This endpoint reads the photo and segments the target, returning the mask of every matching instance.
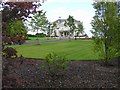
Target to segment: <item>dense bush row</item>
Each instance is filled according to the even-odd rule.
[[[42,33],[36,33],[35,35],[29,34],[26,35],[29,37],[38,37],[36,36],[42,37],[46,37],[46,34]]]
[[[29,37],[36,37],[36,35],[28,34],[26,35]]]

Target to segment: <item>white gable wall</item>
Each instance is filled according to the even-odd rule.
[[[69,26],[64,26],[65,21],[61,22],[62,23],[58,22],[57,25],[57,26],[55,30],[56,31],[56,35],[59,37],[62,37],[60,33],[61,32],[67,31],[70,32],[70,30]],[[75,22],[75,26],[77,27],[78,22]],[[74,31],[72,38],[73,37],[76,35]],[[54,35],[53,33],[52,35]],[[65,36],[64,35],[64,37],[65,37]]]

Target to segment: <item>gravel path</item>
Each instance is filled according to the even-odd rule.
[[[116,66],[108,66],[110,67],[103,66],[101,65],[101,61],[70,61],[68,67],[67,71],[66,72],[63,76],[57,77],[50,77],[50,76],[47,72],[47,70],[43,70],[41,66],[43,65],[43,60],[25,59],[24,57],[23,59],[9,60],[10,62],[8,63],[12,62],[12,64],[9,64],[9,75],[8,73],[6,77],[4,75],[3,78],[3,87],[8,87],[6,88],[13,87],[30,88],[51,88],[49,87],[56,88],[119,88],[118,79],[119,77],[120,79],[118,71],[120,69]],[[7,65],[8,62],[5,61],[7,61],[4,57],[3,60],[3,66]],[[10,80],[5,77],[14,78],[17,80],[15,81],[8,81]],[[22,64],[20,64],[21,60],[24,60]]]

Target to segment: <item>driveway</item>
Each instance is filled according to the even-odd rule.
[[[26,42],[23,44],[21,45],[30,44],[40,44],[48,42],[57,42],[64,41],[68,41],[70,39],[66,38],[62,38],[64,39],[60,39],[48,40],[39,40],[39,42],[37,41],[30,42]]]

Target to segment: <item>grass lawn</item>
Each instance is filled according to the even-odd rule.
[[[53,42],[47,42],[40,45],[34,45],[36,44],[30,45],[21,45],[11,46],[17,49],[18,53],[18,55],[22,55],[21,54],[25,57],[30,58],[45,58],[46,54],[50,53],[51,52],[55,52],[60,55],[64,56],[65,54],[65,57],[69,60],[97,60],[99,59],[97,53],[96,55],[93,51],[93,41],[91,40],[72,40],[70,41]]]
[[[26,40],[26,42],[36,42],[37,40],[36,41],[37,37],[29,37],[30,40]],[[38,37],[38,38],[40,41],[47,40],[48,40],[48,37]],[[53,40],[55,38],[49,38],[49,40]]]

